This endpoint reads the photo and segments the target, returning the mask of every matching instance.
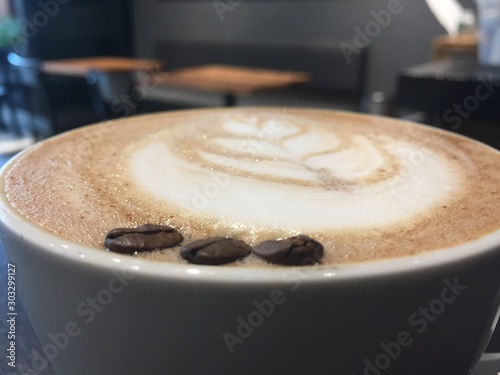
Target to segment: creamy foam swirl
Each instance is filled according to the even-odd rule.
[[[428,150],[416,167],[411,164],[412,156],[421,153],[419,145],[382,135],[362,134],[341,123],[331,122],[328,127],[311,120],[282,115],[275,119],[266,116],[229,116],[195,125],[189,133],[180,129],[192,124],[181,124],[154,135],[135,150],[131,160],[131,168],[134,178],[140,185],[159,198],[182,207],[186,211],[203,211],[199,215],[222,218],[244,226],[291,231],[321,232],[327,230],[358,230],[362,228],[380,228],[415,219],[439,204],[446,204],[461,192],[461,173],[443,156]]]
[[[476,239],[500,228],[500,154],[478,143],[445,132],[386,118],[316,110],[223,109],[176,112],[132,118],[76,130],[41,143],[23,155],[3,174],[6,195],[11,205],[22,216],[49,231],[74,241],[101,249],[105,233],[113,228],[138,226],[147,223],[172,225],[182,233],[187,241],[212,236],[231,236],[254,244],[259,241],[304,233],[322,242],[325,247],[324,263],[332,264],[398,257],[450,246]],[[174,250],[148,254],[153,259],[183,262]],[[266,265],[249,256],[248,264]]]

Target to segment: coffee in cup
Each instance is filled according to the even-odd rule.
[[[179,231],[185,239],[179,245],[165,250],[143,252],[139,256],[160,261],[185,262],[178,250],[185,243],[212,237],[230,237],[254,246],[261,242],[304,234],[318,240],[325,249],[321,264],[328,265],[373,261],[407,256],[465,243],[498,229],[500,218],[498,187],[500,183],[498,153],[479,144],[440,130],[392,120],[321,111],[265,109],[240,109],[231,111],[196,111],[140,118],[77,130],[45,142],[21,157],[5,176],[7,195],[10,203],[23,217],[48,231],[71,241],[102,249],[106,232],[116,228],[130,228],[146,224],[167,225]],[[266,266],[267,262],[252,254],[233,264],[241,266]]]
[[[0,224],[9,261],[17,266],[16,282],[26,310],[41,344],[44,357],[50,360],[59,375],[171,374],[188,375],[230,373],[245,375],[263,374],[414,375],[467,375],[486,346],[498,313],[500,276],[499,152],[467,138],[420,125],[382,117],[319,110],[243,109],[238,108],[173,112],[119,120],[76,130],[40,143],[12,160],[1,172],[3,187],[0,197]],[[193,264],[182,256],[215,245],[217,249],[238,247],[251,254],[222,265]],[[179,243],[163,250],[151,249],[132,256],[113,251],[122,238],[139,237],[151,244],[150,237]],[[259,257],[270,241],[272,249],[313,250],[302,265],[285,265]]]

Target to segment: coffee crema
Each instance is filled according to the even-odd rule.
[[[252,246],[261,241],[288,237],[303,233],[321,242],[325,250],[323,263],[330,264],[361,262],[406,256],[460,244],[479,238],[500,228],[500,153],[481,144],[447,132],[387,118],[320,110],[252,108],[181,111],[124,119],[79,129],[40,143],[24,154],[4,174],[6,195],[11,205],[25,218],[41,227],[70,241],[102,249],[105,234],[113,228],[138,226],[147,223],[168,225],[177,229],[187,242],[213,236],[226,236],[243,240]],[[140,256],[163,261],[184,262],[176,248],[153,252]],[[233,264],[267,266],[254,255]]]

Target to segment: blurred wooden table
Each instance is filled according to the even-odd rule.
[[[498,105],[500,101],[500,67],[481,66],[475,58],[469,57],[437,60],[403,69],[399,74],[396,95],[396,108],[408,111],[425,113],[425,118],[422,122],[456,132],[475,139],[500,149],[500,113]]]
[[[399,106],[410,108],[428,113],[432,112],[441,114],[442,119],[446,121],[446,113],[457,112],[457,105],[461,105],[468,113],[462,117],[467,118],[472,115],[481,115],[496,121],[500,120],[500,113],[498,109],[498,102],[500,98],[500,93],[497,89],[500,85],[500,68],[483,66],[478,63],[476,59],[470,57],[438,60],[406,68],[400,72],[399,76],[396,99]]]
[[[226,106],[234,106],[235,102],[235,96],[252,94],[258,91],[281,88],[296,84],[305,83],[309,82],[310,78],[307,73],[244,67],[237,66],[215,65],[203,65],[205,66],[190,67],[168,72],[152,74],[152,78],[158,85],[188,88],[204,91],[218,93],[224,95]]]
[[[478,42],[478,38],[476,35],[466,34],[458,35],[453,36],[445,35],[437,37],[433,40],[432,46],[433,56],[433,60],[440,60],[450,58],[454,56],[466,55],[473,57],[477,57]]]
[[[149,59],[140,59],[124,57],[87,57],[83,58],[54,60],[46,61],[42,63],[41,70],[45,73],[60,75],[79,77],[84,77],[92,70],[116,72],[117,71],[141,71],[157,71],[161,69],[162,64],[159,60]]]

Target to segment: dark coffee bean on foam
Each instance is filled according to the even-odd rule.
[[[110,231],[106,236],[104,246],[111,251],[125,254],[129,254],[173,247],[182,242],[183,236],[174,228],[166,226],[150,224],[146,224],[135,228],[117,228]]]
[[[253,248],[253,253],[269,262],[286,265],[309,265],[318,263],[321,259],[323,255],[323,245],[307,236],[301,234],[300,235],[281,240],[269,240],[260,243]]]
[[[181,247],[181,256],[190,263],[208,265],[215,265],[229,263],[241,258],[245,257],[251,253],[251,247],[241,240],[235,240],[231,238],[223,237],[213,237],[207,239],[197,240]]]

